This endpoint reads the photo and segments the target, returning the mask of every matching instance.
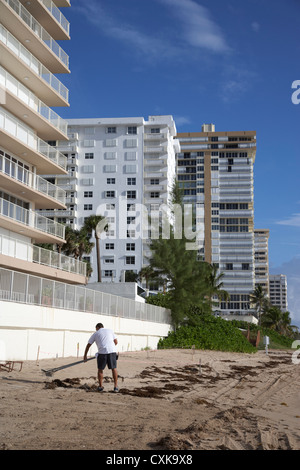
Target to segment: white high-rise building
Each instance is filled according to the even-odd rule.
[[[271,304],[280,308],[282,312],[286,312],[288,310],[287,291],[287,276],[282,274],[274,275],[269,274],[269,282],[270,300]]]
[[[143,117],[84,119],[68,119],[70,140],[66,146],[63,142],[58,142],[58,149],[68,157],[69,176],[56,177],[55,183],[67,191],[67,210],[44,213],[58,222],[69,224],[77,230],[83,226],[85,218],[93,214],[106,216],[108,223],[108,231],[102,234],[100,243],[101,263],[101,282],[119,282],[123,280],[126,271],[139,272],[142,267],[148,264],[147,257],[149,253],[148,243],[149,235],[147,223],[151,212],[158,210],[161,205],[169,202],[172,184],[176,175],[176,154],[179,150],[175,124],[172,116],[150,116],[146,122]],[[93,269],[90,282],[98,282],[97,269],[96,248],[88,257]]]

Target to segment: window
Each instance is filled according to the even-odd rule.
[[[114,250],[114,243],[106,243],[105,245],[105,249],[108,250]]]
[[[135,222],[135,216],[127,216],[127,223],[128,225]]]
[[[105,193],[105,197],[108,198],[114,198],[115,196],[115,191],[106,191]]]
[[[126,139],[126,147],[128,148],[132,148],[137,147],[137,139]]]
[[[106,139],[105,142],[105,146],[108,147],[116,147],[117,145],[117,140],[115,139]]]
[[[93,173],[95,169],[94,166],[95,165],[85,165],[83,166],[82,167],[82,173]]]
[[[129,265],[134,265],[135,263],[135,256],[126,256],[126,264]]]
[[[151,134],[156,134],[160,133],[160,128],[156,127],[158,128],[151,128]]]
[[[116,132],[116,127],[114,126],[112,127],[107,127],[107,133],[111,134],[115,134]]]
[[[116,169],[117,169],[116,165],[104,165],[103,168],[104,173],[116,173]]]
[[[81,179],[81,184],[84,186],[92,186],[94,183],[94,179],[92,178],[84,178],[86,179]]]
[[[93,191],[85,191],[84,194],[84,198],[88,198],[93,197]]]
[[[136,199],[136,191],[127,191],[127,199]]]
[[[93,210],[93,205],[91,204],[84,204],[84,210]]]
[[[127,204],[127,212],[135,211],[135,204]]]
[[[114,210],[115,208],[115,204],[106,204],[106,210]]]
[[[159,198],[159,192],[151,192],[150,195],[151,198]]]
[[[113,277],[113,271],[111,270],[105,270],[104,273],[104,277]]]
[[[130,134],[137,134],[137,127],[135,126],[129,126],[127,130],[127,133]]]
[[[250,268],[250,267],[249,263],[242,263],[242,270],[249,270]]]
[[[104,157],[107,160],[111,160],[116,159],[117,155],[116,152],[105,152]]]
[[[94,153],[85,153],[85,159],[94,159]]]
[[[233,270],[233,264],[231,263],[227,263],[226,266],[226,268],[224,269],[229,270]]]
[[[127,178],[127,185],[136,185],[136,178],[129,178],[131,177]]]
[[[126,251],[135,251],[135,243],[127,243],[126,246]]]
[[[158,185],[159,183],[159,179],[151,179],[150,182],[151,185]]]
[[[134,238],[135,236],[135,230],[127,230],[127,238]]]
[[[125,154],[125,158],[126,160],[130,160],[133,161],[137,159],[137,155],[136,152],[126,152]]]
[[[115,184],[115,178],[107,178],[107,184]]]
[[[124,167],[124,171],[126,174],[130,174],[137,173],[137,166],[135,165],[125,165]]]
[[[108,257],[104,258],[104,263],[107,264],[113,264],[114,262],[114,258],[112,257]]]
[[[83,147],[95,147],[95,140],[84,140],[83,143]]]
[[[95,133],[95,128],[93,127],[87,127],[89,128],[85,128],[84,131],[85,135],[94,135]]]

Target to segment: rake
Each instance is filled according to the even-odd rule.
[[[46,376],[50,376],[50,377],[56,372],[60,370],[74,366],[83,363],[87,361],[81,360],[76,362],[75,362],[65,365],[56,368],[45,370],[46,369],[41,369],[45,374]],[[95,359],[95,357],[91,357],[86,360],[88,361],[94,359]]]

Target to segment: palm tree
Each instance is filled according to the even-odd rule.
[[[229,293],[226,290],[222,289],[223,285],[222,278],[224,277],[224,273],[218,273],[219,268],[217,264],[213,263],[214,264],[209,265],[209,269],[208,274],[206,278],[206,281],[209,299],[210,306],[212,307],[213,302],[212,301],[213,297],[216,296],[220,302],[220,300],[229,301],[230,297]]]
[[[254,305],[258,315],[258,321],[260,325],[261,323],[261,316],[263,312],[263,310],[266,304],[267,298],[266,300],[266,295],[261,285],[259,284],[258,284],[250,295],[250,302]]]
[[[74,256],[75,259],[79,259],[81,262],[83,254],[90,254],[94,245],[94,244],[89,241],[88,233],[84,227],[79,230],[74,230],[70,227],[66,226],[65,238],[66,242],[62,247],[62,252],[68,256]]]
[[[93,231],[95,238],[96,242],[97,264],[98,282],[102,282],[101,271],[100,250],[100,234],[98,229],[97,231],[98,224],[105,219],[105,217],[100,215],[91,215],[85,219],[84,226],[84,230],[91,236]],[[108,226],[108,224],[104,225],[104,230],[107,230]]]
[[[146,285],[146,289],[149,289],[149,282],[157,278],[157,274],[153,268],[149,265],[142,268],[141,269],[138,274],[138,277],[140,280],[145,279]]]

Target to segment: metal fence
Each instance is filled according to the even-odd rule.
[[[152,322],[170,324],[171,320],[170,310],[164,308],[101,292],[90,289],[83,286],[77,286],[47,279],[15,271],[0,268],[0,300],[30,304],[77,311],[106,315]]]

